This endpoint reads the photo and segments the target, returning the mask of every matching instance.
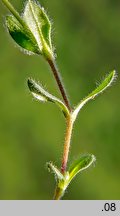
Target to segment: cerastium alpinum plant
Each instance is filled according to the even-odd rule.
[[[116,76],[116,72],[114,70],[110,72],[97,88],[80,102],[75,108],[71,107],[66,91],[64,87],[62,79],[57,67],[56,62],[54,51],[51,39],[51,23],[43,7],[41,7],[39,3],[33,0],[27,0],[24,10],[20,15],[11,4],[8,0],[2,0],[2,1],[10,11],[12,15],[6,16],[6,25],[9,33],[16,43],[26,51],[26,53],[31,54],[42,55],[49,65],[56,81],[59,89],[62,96],[63,100],[61,100],[48,92],[38,83],[37,83],[32,79],[28,79],[28,86],[34,98],[35,98],[41,102],[51,102],[57,105],[63,113],[66,123],[66,129],[64,146],[61,167],[59,170],[52,162],[47,162],[47,168],[55,174],[56,182],[56,187],[54,195],[54,199],[57,200],[61,199],[65,192],[72,179],[80,172],[86,169],[92,165],[96,161],[95,156],[90,154],[82,155],[68,168],[67,167],[70,145],[73,127],[74,123],[77,118],[78,114],[82,108],[86,103],[94,98],[101,93],[111,85],[114,80]]]

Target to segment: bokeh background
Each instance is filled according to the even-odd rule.
[[[114,0],[90,0],[92,1],[76,0],[72,1],[66,0],[40,0],[41,4],[46,8],[51,18],[53,25],[53,40],[55,45],[57,56],[57,61],[70,98],[73,105],[77,104],[82,97],[86,96],[109,71],[115,69],[119,72],[117,81],[110,89],[93,101],[86,105],[79,115],[74,128],[69,163],[78,156],[83,153],[91,153],[95,155],[97,159],[96,165],[88,170],[77,176],[69,187],[63,199],[86,199],[120,199],[120,95],[120,81],[119,77],[120,67],[120,1]],[[5,19],[4,16],[9,13],[0,1],[0,199],[52,199],[54,189],[55,185],[54,176],[48,172],[45,165],[47,161],[54,161],[57,166],[60,166],[65,132],[65,124],[64,119],[59,109],[53,104],[41,104],[33,99],[27,88],[27,78],[32,77],[39,81],[53,94],[59,96],[58,89],[48,66],[42,57],[24,55],[17,47],[7,33],[4,23]],[[20,12],[24,4],[23,0],[10,0]]]

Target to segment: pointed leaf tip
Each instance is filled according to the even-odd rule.
[[[47,102],[52,102],[56,104],[62,111],[66,118],[69,114],[69,111],[65,104],[59,99],[54,96],[45,90],[44,89],[41,85],[37,83],[32,79],[28,79],[28,85],[29,89],[34,97],[35,98],[40,101],[46,102],[49,101]]]
[[[113,71],[109,73],[106,77],[97,88],[93,91],[86,97],[80,102],[74,110],[72,114],[73,121],[75,121],[75,119],[76,119],[79,112],[86,103],[92,99],[93,99],[105,90],[113,83],[117,76],[117,74],[115,70],[113,70]]]

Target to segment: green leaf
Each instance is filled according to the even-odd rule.
[[[67,187],[68,187],[69,181],[68,183],[69,177],[69,173],[67,172],[66,171],[63,175],[61,172],[52,162],[48,162],[47,165],[48,169],[53,172],[53,173],[55,176],[55,178],[57,182],[56,193],[55,192],[56,196],[53,198],[57,199],[58,196],[59,200],[64,194]]]
[[[59,99],[52,95],[50,93],[43,89],[43,87],[37,83],[32,79],[28,79],[28,86],[33,96],[38,100],[42,102],[52,102],[56,104],[58,106],[59,106],[63,113],[64,113],[64,114],[66,118],[69,114],[69,111],[65,104]]]
[[[35,38],[32,37],[31,34],[28,29],[26,30],[14,16],[7,16],[6,19],[6,24],[9,32],[11,36],[17,44],[23,48],[24,49],[31,52],[38,54],[40,53],[39,51],[39,47],[37,45]]]
[[[44,9],[39,4],[32,0],[28,0],[26,4],[25,9],[23,14],[23,18],[25,22],[33,34],[36,39],[38,45],[40,50],[41,50],[41,54],[42,52],[47,58],[52,56],[53,57],[52,47],[51,38],[51,24],[49,19]]]
[[[9,10],[13,15],[14,16],[8,16],[7,21],[7,26],[11,36],[15,40],[17,44],[26,50],[38,54],[42,54],[45,58],[50,59],[48,60],[54,59],[54,55],[52,47],[51,38],[51,23],[43,7],[40,6],[36,1],[32,0],[28,0],[25,6],[24,11],[21,16],[19,14],[8,0],[2,0],[3,2]]]
[[[74,161],[72,165],[70,167],[68,171],[66,171],[63,175],[60,171],[56,166],[54,166],[52,162],[47,163],[47,166],[50,170],[51,171],[55,174],[55,178],[56,176],[58,183],[57,181],[56,195],[56,199],[57,197],[57,196],[62,197],[64,194],[67,188],[74,177],[80,172],[86,169],[92,165],[95,161],[96,159],[94,155],[87,154],[87,155],[80,156],[80,158],[78,160]]]
[[[56,197],[55,197],[57,200],[57,197],[62,197],[64,194],[72,179],[80,172],[86,169],[92,165],[95,161],[96,160],[94,155],[87,154],[87,155],[82,156],[77,160],[73,163],[69,169],[69,171],[65,172],[63,176],[58,169],[56,171],[56,166],[55,168],[52,164],[53,167],[50,167],[50,168],[57,176],[58,181],[56,191]],[[49,165],[51,166],[51,164]],[[60,176],[62,175],[62,177]]]
[[[81,109],[86,103],[92,99],[93,99],[105,90],[112,84],[116,77],[116,72],[115,70],[111,72],[110,72],[102,82],[95,90],[82,100],[74,110],[72,114],[72,118],[74,122],[78,114]]]
[[[86,169],[92,165],[95,161],[96,159],[94,155],[93,155],[87,154],[89,155],[84,155],[82,156],[72,164],[69,170],[69,177],[70,175],[69,179],[69,182],[80,172]]]
[[[47,165],[48,169],[54,173],[55,175],[56,178],[57,176],[57,180],[62,181],[60,180],[64,180],[64,176],[63,175],[60,171],[52,162],[48,162]]]

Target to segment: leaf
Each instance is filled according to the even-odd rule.
[[[57,196],[62,197],[64,194],[72,179],[80,172],[86,169],[92,165],[95,161],[96,159],[94,155],[92,155],[89,154],[81,156],[78,160],[74,161],[72,165],[70,167],[68,171],[66,171],[63,175],[60,171],[56,166],[54,166],[52,162],[47,163],[48,170],[49,169],[54,173],[56,178],[57,178],[58,183],[57,181],[56,196],[55,196],[57,199]]]
[[[33,34],[36,39],[38,45],[40,50],[47,56],[51,55],[53,56],[52,48],[51,37],[51,24],[47,15],[44,10],[39,4],[32,0],[28,0],[26,4],[25,9],[23,14],[23,18],[29,28]]]
[[[49,168],[53,171],[53,174],[54,172],[56,176],[57,174],[57,179],[58,181],[56,191],[56,199],[58,194],[61,198],[64,194],[72,179],[80,172],[86,169],[92,165],[95,161],[96,160],[94,155],[87,154],[87,155],[82,156],[72,164],[69,170],[70,171],[68,171],[63,174],[61,174],[61,172],[57,169],[56,168],[50,161],[49,167],[50,166]]]
[[[37,54],[42,54],[45,58],[50,59],[48,60],[54,59],[54,55],[52,47],[51,38],[51,23],[43,7],[42,7],[34,0],[28,0],[25,6],[24,11],[21,16],[19,14],[8,0],[2,0],[3,2],[9,10],[13,15],[8,17],[6,23],[10,34],[17,44],[28,51],[30,51]]]
[[[74,122],[78,114],[81,109],[86,103],[92,99],[93,99],[105,90],[112,84],[116,77],[116,72],[115,70],[111,72],[110,72],[108,76],[106,76],[106,77],[99,86],[86,97],[82,100],[74,110],[72,114],[72,118]]]
[[[69,111],[65,104],[59,99],[49,93],[45,90],[44,90],[42,86],[37,83],[32,79],[28,79],[28,86],[33,96],[38,100],[42,102],[42,101],[45,102],[52,102],[56,104],[58,106],[59,106],[63,113],[64,113],[64,114],[66,118],[69,114]]]
[[[47,165],[48,169],[54,173],[57,178],[57,180],[62,181],[60,180],[64,180],[64,176],[63,175],[59,170],[52,162],[48,162]]]
[[[40,53],[39,48],[37,45],[35,38],[32,37],[31,34],[28,29],[26,30],[14,16],[7,16],[6,19],[6,24],[9,32],[11,36],[17,44],[23,48],[24,49],[31,52],[38,54]]]
[[[69,179],[69,182],[80,172],[86,169],[92,165],[95,161],[96,159],[94,155],[93,155],[87,154],[89,155],[84,155],[82,156],[72,164],[69,170],[69,177],[70,175]]]
[[[56,191],[55,194],[54,199],[58,199],[59,197],[59,199],[64,195],[65,191],[68,186],[69,174],[70,173],[66,172],[63,174],[61,172],[52,162],[48,162],[47,165],[48,169],[53,172],[54,175],[55,173],[55,178],[57,181]]]

